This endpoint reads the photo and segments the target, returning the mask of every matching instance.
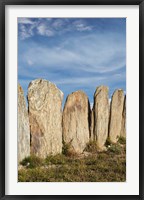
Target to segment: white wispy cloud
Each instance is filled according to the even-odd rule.
[[[107,77],[105,77],[101,76],[96,78],[95,76],[91,77],[87,76],[88,77],[73,77],[72,79],[69,77],[68,77],[63,80],[64,79],[56,80],[55,81],[56,84],[65,85],[65,84],[69,85],[73,84],[86,85],[95,83],[97,80],[97,82],[105,80]]]
[[[21,60],[29,65],[29,59],[35,67],[40,66],[45,67],[49,69],[52,69],[57,66],[58,69],[62,68],[66,70],[71,67],[76,70],[78,66],[80,70],[93,73],[94,72],[103,73],[115,71],[124,67],[125,65],[125,49],[124,42],[120,40],[120,41],[115,42],[115,38],[111,39],[111,35],[109,35],[105,38],[101,35],[92,35],[87,38],[83,37],[74,38],[68,37],[66,43],[62,41],[59,45],[60,46],[46,47],[45,46],[41,47],[38,44],[30,45],[27,51],[21,56]],[[118,79],[122,75],[117,73],[116,75]]]
[[[66,25],[66,20],[62,19],[57,19],[53,21],[52,26],[52,27],[57,29],[62,27],[62,26]]]
[[[73,22],[74,28],[78,31],[88,31],[92,30],[92,26],[87,26],[83,20],[77,20]]]
[[[19,37],[22,41],[23,40],[25,39],[33,36],[35,32],[34,33],[34,29],[36,28],[37,25],[37,22],[30,20],[32,19],[26,18],[18,18],[19,28],[19,33],[18,31],[19,35]]]
[[[19,35],[21,40],[22,39],[23,40],[32,36],[33,35],[33,31],[32,30],[27,28],[22,24],[20,26],[20,30]]]
[[[29,18],[18,18],[18,23],[21,24],[34,24],[34,22]]]
[[[39,34],[43,36],[53,36],[54,35],[54,31],[52,30],[47,26],[45,25],[47,24],[42,24],[44,23],[40,24],[37,28],[38,35]]]
[[[76,28],[77,28],[78,31],[85,31],[93,29],[92,28],[88,26],[84,26],[83,24],[78,24]]]
[[[84,20],[77,20],[77,19],[72,21],[72,20],[65,18],[58,19],[44,18],[46,19],[39,18],[36,20],[35,20],[31,18],[18,18],[19,30],[20,39],[24,40],[25,39],[37,34],[38,35],[44,36],[51,37],[55,35],[59,35],[66,32],[75,31],[83,32],[86,31],[90,31],[92,30],[92,26],[88,26]]]

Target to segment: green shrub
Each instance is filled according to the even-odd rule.
[[[64,155],[60,154],[53,156],[48,156],[45,160],[45,164],[65,164],[66,160],[66,157]]]
[[[109,148],[108,150],[110,150],[108,151],[116,154],[120,154],[122,150],[121,146],[117,143],[118,144],[112,144]]]
[[[95,141],[89,141],[91,142],[87,143],[85,150],[85,151],[93,153],[96,153],[98,149],[97,145]]]
[[[111,142],[109,138],[107,138],[105,145],[107,147],[111,145]]]
[[[65,144],[67,143],[63,142],[62,153],[62,154],[67,155],[68,155],[71,147],[70,148],[70,144]]]
[[[22,160],[20,164],[28,168],[33,168],[37,167],[42,166],[43,162],[43,159],[40,158],[36,156],[32,155],[33,156],[25,157],[27,158],[23,159],[23,162]]]
[[[121,144],[126,144],[126,138],[121,136],[121,138],[120,136],[118,142]]]
[[[74,150],[71,145],[71,142],[67,143],[63,142],[62,153],[63,155],[71,157],[74,157],[78,155]]]

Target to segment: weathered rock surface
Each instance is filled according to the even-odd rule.
[[[108,91],[109,91],[108,87],[104,86],[98,86],[94,95],[94,108],[93,106],[94,114],[94,128],[93,132],[94,136],[94,140],[96,140],[97,145],[100,150],[104,150],[105,148],[104,146],[107,138],[108,136],[108,132],[109,114],[109,102]]]
[[[30,134],[29,121],[28,112],[26,106],[25,98],[24,97],[24,93],[22,88],[19,83],[18,86],[18,162],[22,161],[24,158],[29,156],[30,154]]]
[[[122,123],[121,132],[120,136],[125,137],[126,137],[126,96],[125,94],[124,101],[123,109],[122,116]]]
[[[28,89],[29,114],[30,127],[31,135],[31,153],[42,158],[44,158],[48,156],[49,155],[53,155],[58,154],[62,152],[62,105],[63,93],[52,83],[46,80],[40,79],[38,79],[31,82]]]
[[[124,100],[124,95],[123,90],[120,89],[115,91],[112,97],[111,104],[110,118],[109,131],[109,138],[112,143],[116,143],[117,142],[119,138],[121,133],[122,123],[122,116]]]
[[[65,143],[70,145],[72,151],[78,153],[78,154],[83,152],[86,146],[86,145],[89,141],[89,129],[90,111],[90,107],[88,98],[86,94],[82,91],[76,91],[69,95],[68,96],[64,107],[63,116],[63,139]]]

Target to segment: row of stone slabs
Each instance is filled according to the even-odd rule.
[[[62,106],[63,94],[56,86],[56,85],[46,80],[40,79],[36,79],[29,84],[28,91],[28,112],[27,110],[22,87],[18,84],[18,160],[19,162],[31,154],[35,155],[42,158],[45,158],[49,155],[55,155],[61,153],[62,151],[63,142],[71,147],[71,150],[77,153],[82,153],[90,140],[95,140],[99,149],[104,150],[107,137],[112,143],[116,143],[120,136],[126,137],[126,98],[122,90],[116,90],[112,96],[111,105],[109,105],[108,87],[104,86],[97,87],[94,97],[94,104],[91,111],[87,95],[82,91],[76,91],[69,95],[66,100],[63,112],[62,111]]]

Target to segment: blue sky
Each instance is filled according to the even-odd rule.
[[[91,105],[93,102],[93,95],[98,85],[107,85],[109,88],[109,99],[116,88],[117,89],[121,88],[126,92],[126,19],[124,18],[18,18],[18,80],[24,90],[26,96],[29,83],[34,79],[41,78],[48,80],[56,84],[58,88],[62,90],[64,94],[64,102],[68,94],[78,90],[82,90],[85,91],[89,98]]]

